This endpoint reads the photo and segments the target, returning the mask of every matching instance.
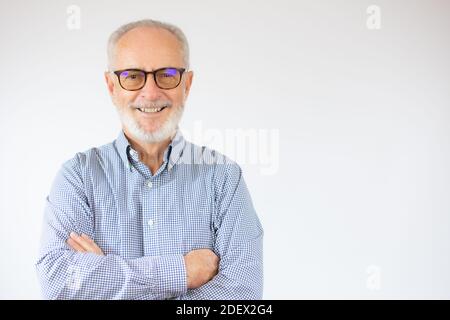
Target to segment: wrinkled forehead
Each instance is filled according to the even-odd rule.
[[[183,54],[182,46],[179,40],[169,31],[161,28],[149,27],[138,27],[127,32],[117,41],[114,53],[114,65],[118,68],[141,68],[149,70],[167,66],[180,67],[184,67]]]

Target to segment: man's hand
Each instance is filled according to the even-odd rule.
[[[84,234],[79,235],[71,231],[70,236],[70,237],[67,241],[67,243],[70,247],[76,251],[81,252],[86,252],[93,253],[99,255],[104,255],[104,254],[94,241]]]
[[[194,289],[199,287],[211,280],[218,272],[219,260],[218,256],[210,249],[200,249],[191,251],[187,254],[184,257],[186,267],[187,279],[187,285],[188,289]]]

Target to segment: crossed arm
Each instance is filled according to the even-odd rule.
[[[218,256],[210,249],[198,249],[190,252],[184,256],[184,260],[186,272],[187,284],[187,289],[196,289],[212,279],[218,272],[219,260]],[[102,256],[104,256],[104,254],[100,247],[86,234],[79,235],[74,232],[70,232],[70,238],[67,240],[67,244],[74,250],[81,253],[90,253]]]
[[[44,296],[51,299],[165,299],[169,298],[184,299],[262,299],[262,243],[263,231],[252,205],[245,183],[242,178],[240,170],[229,173],[227,192],[220,192],[217,200],[218,214],[213,252],[206,249],[192,251],[185,255],[178,254],[159,256],[146,256],[134,259],[127,259],[111,254],[104,255],[102,249],[92,240],[94,235],[93,218],[84,190],[79,167],[75,161],[62,167],[56,178],[47,201],[40,255],[36,264],[38,274]]]

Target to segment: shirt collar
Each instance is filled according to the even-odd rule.
[[[176,132],[170,143],[166,149],[164,153],[163,159],[168,162],[168,171],[170,171],[180,158],[183,152],[184,147],[186,142],[179,128],[177,128]],[[130,150],[134,151],[131,147],[129,141],[123,131],[121,130],[115,142],[117,150],[119,154],[121,159],[126,167],[131,171],[132,169],[132,165],[128,157]]]

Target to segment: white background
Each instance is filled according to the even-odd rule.
[[[450,208],[450,128],[450,44],[447,37],[450,27],[450,1],[394,1],[289,1],[285,0],[243,1],[0,1],[0,298],[40,299],[40,292],[34,267],[37,254],[45,198],[59,166],[77,152],[113,141],[120,130],[119,121],[103,81],[106,59],[105,47],[109,34],[121,24],[141,18],[152,18],[174,23],[184,30],[190,42],[194,82],[182,124],[187,136],[199,122],[204,130],[278,130],[280,142],[269,147],[279,169],[272,175],[261,174],[261,164],[241,163],[252,198],[265,230],[265,299],[333,298],[450,298],[450,237],[448,232]],[[373,4],[381,8],[381,30],[369,30],[367,8]],[[68,5],[77,5],[81,10],[80,29],[68,29]],[[217,141],[197,138],[194,142],[218,147]],[[263,147],[266,141],[258,141],[257,147]]]

